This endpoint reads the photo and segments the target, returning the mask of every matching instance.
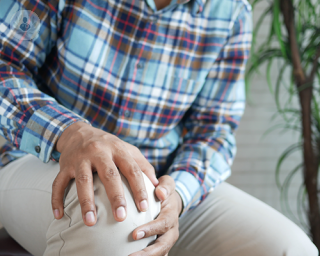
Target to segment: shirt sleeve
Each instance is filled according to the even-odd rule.
[[[37,76],[39,68],[44,64],[46,57],[56,44],[57,38],[59,31],[60,10],[64,4],[64,0],[31,0],[27,1],[15,0],[6,0],[1,2],[0,15],[0,129],[0,134],[15,147],[21,150],[34,155],[44,162],[47,162],[51,159],[57,159],[52,157],[53,153],[58,157],[59,153],[53,150],[55,143],[63,131],[70,125],[78,121],[90,122],[58,103],[54,98],[43,92],[38,88],[34,78]],[[31,39],[17,33],[17,25],[13,23],[13,19],[17,20],[17,12],[25,12],[32,11],[32,15],[38,17],[39,23],[34,18],[34,23],[30,22],[32,33],[36,33],[35,37]]]
[[[234,132],[238,125],[245,108],[245,86],[244,79],[245,67],[250,51],[252,36],[252,24],[251,9],[244,5],[239,11],[226,42],[219,55],[208,74],[204,85],[194,102],[186,114],[182,121],[182,125],[186,131],[181,144],[174,160],[168,171],[170,176],[175,180],[176,190],[182,198],[183,206],[182,216],[189,210],[200,204],[214,188],[231,175],[230,167],[233,161],[236,151]]]

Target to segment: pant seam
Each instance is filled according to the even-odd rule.
[[[63,230],[59,232],[54,234],[47,239],[47,243],[49,239],[50,241],[50,239],[58,234],[60,238],[63,242],[63,243],[60,249],[59,250],[59,256],[61,256],[61,252],[66,242],[65,241],[62,236],[62,232],[63,232],[69,228],[71,227],[71,218],[65,211],[65,215],[69,218],[69,223],[68,227]],[[54,219],[51,223],[50,225],[52,225],[52,223],[56,220]],[[47,231],[48,233],[49,228]]]
[[[63,238],[63,234],[62,233],[67,230],[67,229],[80,222],[84,220],[81,220],[77,222],[72,225],[71,226],[72,220],[71,216],[66,212],[68,211],[64,211],[64,215],[65,214],[67,218],[68,216],[69,222],[68,227],[61,231],[53,235],[49,238],[48,237],[47,241],[53,237],[54,236],[58,234],[59,234],[60,239],[64,242],[63,243],[59,251],[59,256],[63,255],[62,254],[63,247],[65,246],[66,242]],[[72,203],[73,201],[77,199],[77,197],[72,200],[71,201],[68,205]],[[66,208],[66,207],[67,206],[63,207]]]
[[[65,245],[65,241],[62,237],[62,232],[64,231],[61,231],[59,235],[62,241],[63,241],[63,245],[61,247],[59,251],[59,256],[61,256],[61,252],[64,245]]]

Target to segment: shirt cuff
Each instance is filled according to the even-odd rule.
[[[190,173],[185,171],[175,171],[170,174],[170,176],[174,179],[176,187],[175,190],[177,191],[181,198],[183,203],[183,208],[182,212],[180,216],[181,217],[187,212],[192,205],[197,204],[201,197],[201,187],[198,180]]]
[[[74,113],[70,110],[54,102],[39,109],[34,112],[28,121],[24,129],[22,136],[20,147],[19,149],[34,155],[44,162],[49,162],[54,147],[56,142],[64,130],[70,125],[76,122],[81,121],[85,122],[91,125],[89,121]],[[54,159],[60,155],[55,150],[55,155]]]

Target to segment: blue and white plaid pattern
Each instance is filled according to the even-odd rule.
[[[167,174],[172,176],[176,183],[176,189],[181,196],[184,206],[183,214],[200,203],[220,183],[230,175],[230,168],[236,151],[234,134],[245,107],[244,72],[250,49],[252,28],[251,9],[246,0],[172,0],[170,5],[157,11],[153,0],[125,0],[117,1],[85,0],[0,0],[0,133],[8,142],[0,151],[1,155],[0,162],[2,166],[28,153],[35,155],[42,161],[59,160],[59,153],[54,150],[55,143],[65,128],[77,121],[83,121],[112,134],[138,147],[146,158],[155,168],[158,177]],[[32,40],[20,40],[9,25],[10,19],[19,10],[30,10],[40,18],[39,36]]]

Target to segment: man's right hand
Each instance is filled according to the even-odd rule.
[[[56,144],[56,150],[61,153],[60,160],[60,171],[53,183],[52,188],[52,207],[55,218],[58,219],[62,218],[64,213],[63,198],[65,189],[72,178],[75,178],[78,196],[81,207],[84,223],[88,226],[93,226],[96,222],[96,209],[94,200],[93,181],[93,172],[97,172],[104,186],[112,207],[113,214],[116,221],[124,221],[126,217],[126,201],[124,195],[121,178],[118,168],[127,179],[131,188],[137,208],[141,211],[147,211],[148,207],[148,200],[145,186],[141,171],[150,179],[155,187],[159,183],[156,177],[154,168],[141,153],[138,148],[128,143],[123,141],[111,134],[93,127],[86,123],[82,122],[76,122],[65,129]]]

